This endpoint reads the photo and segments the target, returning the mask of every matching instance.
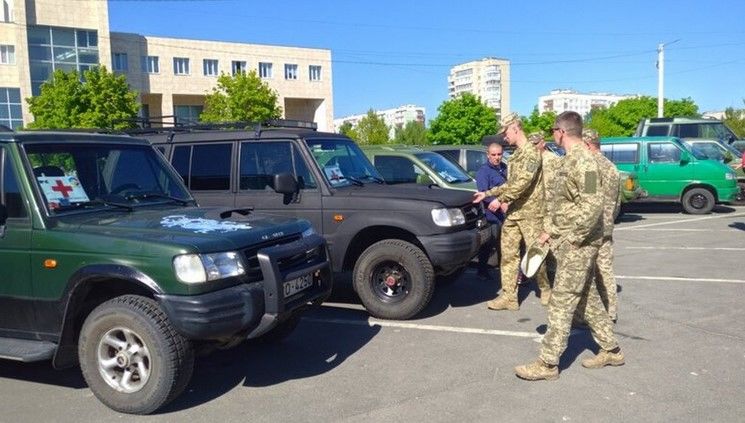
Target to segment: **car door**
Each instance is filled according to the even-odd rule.
[[[650,192],[657,196],[663,197],[676,198],[681,194],[683,189],[694,177],[694,171],[693,167],[695,163],[690,161],[681,162],[683,151],[676,143],[669,142],[647,142],[644,151],[646,155],[646,163],[642,168],[642,172],[638,175],[643,175],[646,185],[642,185]]]
[[[188,144],[175,145],[171,160],[172,164],[184,181],[199,204],[203,206],[234,207],[235,201],[235,190],[231,183],[232,179],[234,142],[222,142],[218,143]]]
[[[35,324],[35,314],[33,301],[29,300],[33,295],[33,288],[30,274],[31,238],[31,220],[20,186],[16,167],[13,162],[7,147],[0,147],[0,202],[5,206],[8,216],[4,231],[0,237],[0,315],[0,334],[32,330]]]
[[[321,193],[318,181],[309,170],[308,166],[300,151],[291,140],[257,140],[255,141],[242,141],[239,146],[239,155],[237,170],[237,193],[235,199],[235,207],[253,206],[255,209],[288,216],[308,219],[317,231],[322,232],[322,212]],[[291,173],[298,182],[298,193],[293,196],[286,196],[275,191],[273,187],[273,176],[280,173]]]

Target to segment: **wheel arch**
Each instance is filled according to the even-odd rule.
[[[345,254],[343,262],[343,270],[352,270],[357,260],[364,250],[375,243],[385,239],[398,239],[406,241],[415,245],[427,256],[427,252],[414,233],[400,227],[379,225],[364,228],[355,235],[350,242]]]
[[[696,188],[702,188],[707,190],[713,195],[715,203],[719,201],[719,200],[716,188],[709,184],[701,182],[697,182],[689,184],[685,187],[681,193],[679,198],[682,203],[684,197],[686,193]]]

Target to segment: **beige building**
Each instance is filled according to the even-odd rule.
[[[451,99],[463,93],[471,93],[481,98],[482,102],[496,111],[498,115],[504,116],[510,113],[510,60],[493,58],[484,58],[480,60],[457,65],[451,68],[448,78],[448,92]]]
[[[623,99],[638,97],[638,95],[619,95],[607,93],[592,92],[590,93],[580,93],[572,90],[564,89],[551,90],[548,95],[538,97],[538,109],[539,113],[543,113],[547,111],[552,111],[559,114],[565,111],[575,111],[585,118],[593,109],[600,108],[608,108]]]
[[[143,117],[174,116],[180,122],[196,121],[203,108],[205,96],[212,91],[221,73],[231,74],[253,70],[277,93],[285,118],[316,121],[320,130],[332,130],[333,116],[331,50],[155,37],[124,33],[109,33],[108,2],[97,0],[75,0],[75,12],[70,12],[70,0],[0,0],[0,124],[17,127],[33,120],[23,99],[39,93],[39,87],[57,69],[84,71],[92,66],[104,65],[109,69],[126,76],[131,87],[140,93]]]
[[[402,128],[409,122],[417,122],[423,127],[425,126],[426,116],[425,108],[411,104],[409,104],[390,109],[375,111],[376,115],[384,120],[389,129],[389,138],[394,139],[396,129]],[[340,127],[345,123],[349,123],[354,127],[368,114],[352,115],[336,119],[334,119],[334,128],[337,133]]]

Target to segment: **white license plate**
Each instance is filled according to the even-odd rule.
[[[284,290],[284,297],[286,298],[295,294],[296,293],[306,289],[313,285],[313,278],[311,274],[307,274],[283,283]]]

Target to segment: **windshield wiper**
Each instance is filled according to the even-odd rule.
[[[380,184],[384,184],[385,182],[384,180],[378,177],[371,175],[367,175],[364,177],[371,179],[377,183]]]
[[[119,208],[130,212],[134,210],[132,206],[125,204],[98,199],[90,201],[74,203],[67,205],[62,205],[53,210],[56,212],[77,209],[86,208],[97,205],[104,205]]]
[[[345,177],[352,182],[354,184],[358,186],[364,186],[364,184],[361,180],[356,177],[348,175]]]
[[[164,193],[158,192],[139,192],[141,193],[136,193],[125,196],[124,198],[128,200],[135,200],[151,198],[158,198],[167,199],[175,202],[179,204],[184,206],[188,206],[191,200],[185,200],[180,198],[174,197]]]

